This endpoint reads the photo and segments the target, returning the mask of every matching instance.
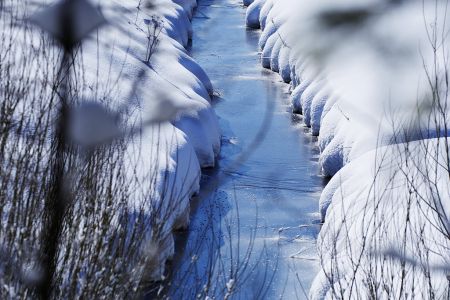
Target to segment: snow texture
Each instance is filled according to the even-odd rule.
[[[83,67],[76,71],[86,87],[85,98],[100,101],[113,110],[122,110],[126,107],[126,125],[138,128],[138,133],[128,141],[126,152],[126,171],[131,182],[135,182],[129,202],[130,208],[138,210],[143,209],[160,229],[152,228],[156,232],[152,238],[154,243],[158,245],[159,265],[150,276],[157,280],[163,275],[166,262],[174,253],[173,229],[187,227],[189,219],[190,198],[198,192],[202,167],[213,167],[220,150],[220,132],[216,115],[210,104],[213,87],[206,73],[189,55],[185,49],[192,35],[191,20],[197,0],[155,0],[150,7],[137,8],[139,1],[108,0],[101,3],[101,11],[109,23],[83,42],[82,50],[77,56]],[[146,57],[154,21],[162,26],[156,46],[151,57]],[[36,2],[32,8],[41,9],[46,1]],[[140,129],[141,124],[151,124]]]
[[[246,25],[251,28],[260,28],[260,24],[259,19],[261,9],[263,4],[264,4],[265,0],[256,0],[250,4],[247,9],[246,14]]]
[[[344,298],[355,297],[361,290],[350,295],[351,285],[364,286],[368,279],[359,271],[354,274],[350,266],[351,253],[362,251],[369,266],[370,253],[359,247],[363,234],[356,229],[366,226],[363,214],[358,214],[365,204],[368,210],[375,210],[374,206],[368,206],[363,195],[382,191],[369,189],[373,181],[374,167],[378,151],[384,150],[390,163],[403,166],[397,150],[399,146],[424,141],[432,148],[442,147],[439,137],[449,136],[444,116],[439,116],[430,124],[431,107],[434,103],[430,102],[430,86],[427,78],[436,63],[435,71],[438,76],[445,74],[445,58],[434,55],[429,39],[430,27],[437,28],[436,32],[445,32],[442,26],[446,24],[445,1],[437,1],[436,5],[413,1],[387,7],[382,0],[348,0],[341,2],[326,0],[266,0],[257,2],[260,23],[255,25],[256,13],[249,18],[249,6],[247,16],[247,23],[251,22],[252,27],[262,29],[258,46],[262,52],[261,65],[280,74],[282,80],[291,85],[292,112],[302,114],[304,123],[318,139],[320,154],[319,162],[323,175],[333,178],[322,193],[320,209],[324,224],[318,244],[330,241],[337,236],[338,252],[333,254],[330,243],[318,248],[324,264],[331,264],[332,255],[338,255],[337,262],[342,269],[342,274],[324,267],[323,273],[318,274],[310,294],[312,299],[331,298],[338,287],[329,285],[330,278],[336,277],[333,283],[345,291]],[[390,218],[404,217],[406,212],[404,206],[408,189],[404,184],[398,184],[383,201],[380,214]],[[362,17],[355,30],[338,24],[328,25],[322,17],[334,13],[339,14],[345,11],[367,13],[369,22]],[[347,248],[343,237],[337,233],[335,227],[347,217],[342,211],[353,217],[349,234],[354,238]],[[396,245],[395,230],[401,230],[403,224],[387,224],[386,247]],[[430,285],[441,296],[446,278],[434,271]],[[435,242],[448,246],[434,229],[428,226],[426,234],[437,238]],[[410,289],[415,285],[414,276],[409,274],[405,279],[403,288]],[[398,293],[400,280],[395,273],[391,293]],[[415,206],[414,214],[424,214],[426,218],[435,218],[429,210],[420,212]],[[383,164],[382,174],[392,172],[392,167]],[[376,231],[372,228],[366,237],[375,239]],[[418,236],[410,238],[409,246],[419,241]],[[423,159],[428,156],[417,149],[416,155]],[[437,90],[440,96],[446,100],[446,91]],[[431,243],[421,246],[433,249],[435,244]],[[436,262],[449,264],[447,257]],[[380,290],[378,297],[386,297],[387,293]],[[374,259],[377,268],[383,269],[378,260]],[[397,174],[393,181],[402,181],[401,176]],[[443,194],[448,198],[448,188],[443,188]],[[423,278],[424,272],[416,272],[419,279]],[[448,105],[444,103],[444,113],[448,113]],[[446,48],[448,43],[446,38],[441,44]],[[423,163],[417,163],[417,169],[424,167]],[[443,245],[440,253],[448,252]],[[443,209],[449,215],[449,206]],[[358,295],[367,295],[367,290]],[[424,295],[417,292],[419,299]],[[435,158],[434,164],[442,158]],[[416,253],[409,253],[413,258]],[[376,283],[382,278],[375,278]],[[424,291],[421,286],[417,291]]]
[[[220,132],[217,118],[210,104],[213,87],[207,75],[199,65],[190,57],[185,49],[192,35],[191,18],[197,4],[195,0],[180,0],[176,1],[158,0],[150,9],[142,11],[141,15],[133,13],[123,13],[137,7],[135,2],[111,1],[103,7],[103,12],[108,20],[119,26],[105,28],[98,36],[105,45],[115,45],[115,47],[101,47],[100,65],[106,68],[100,72],[110,72],[110,78],[129,77],[128,84],[123,79],[115,97],[134,104],[136,99],[127,99],[127,95],[137,94],[139,99],[134,113],[129,117],[137,121],[151,119],[166,112],[168,103],[187,108],[179,113],[171,122],[164,122],[145,129],[141,135],[129,144],[128,149],[131,164],[140,166],[130,176],[137,176],[143,180],[155,173],[158,179],[143,186],[152,190],[150,200],[141,197],[142,187],[136,187],[136,197],[130,200],[130,205],[137,207],[147,207],[149,212],[157,211],[159,220],[164,223],[158,235],[160,240],[159,259],[159,267],[152,275],[155,279],[160,278],[164,272],[166,261],[174,255],[173,229],[187,227],[189,219],[190,198],[199,190],[201,167],[212,167],[220,150]],[[164,27],[155,51],[148,63],[142,61],[146,50],[146,25],[144,21],[152,17],[160,19]],[[96,45],[87,42],[85,56],[86,61],[96,59]],[[138,91],[132,91],[134,81],[142,68],[145,72],[138,85]],[[107,63],[111,57],[113,61],[112,67]],[[90,74],[96,74],[92,68]]]
[[[449,225],[439,221],[439,215],[450,212],[450,206],[447,198],[440,202],[437,195],[448,197],[450,182],[444,156],[446,152],[444,139],[427,139],[406,144],[390,145],[370,151],[349,163],[333,177],[323,192],[320,201],[320,210],[325,221],[317,242],[323,264],[323,268],[314,281],[310,291],[310,299],[330,299],[342,290],[344,299],[354,299],[372,294],[376,298],[385,299],[402,296],[402,290],[417,298],[428,299],[431,290],[437,298],[446,298],[448,285],[446,274],[449,269],[449,256],[448,249],[450,241],[441,231]],[[404,152],[406,148],[413,154],[410,159],[406,165]],[[386,286],[370,291],[371,287],[363,282]],[[356,266],[355,256],[359,258],[360,268]],[[332,281],[329,276],[334,276]]]

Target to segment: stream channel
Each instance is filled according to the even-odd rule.
[[[190,54],[207,72],[217,93],[213,103],[222,131],[222,150],[215,169],[203,171],[201,193],[192,201],[190,225],[188,231],[178,233],[176,237],[176,255],[173,260],[166,290],[172,299],[216,298],[251,299],[306,299],[311,283],[319,268],[316,246],[316,239],[320,229],[318,207],[318,201],[324,185],[317,162],[319,154],[316,143],[302,123],[300,117],[292,114],[289,104],[289,85],[282,83],[278,75],[261,67],[257,43],[261,31],[245,29],[245,9],[242,5],[242,0],[200,0],[193,21],[193,39]]]

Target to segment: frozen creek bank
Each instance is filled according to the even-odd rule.
[[[144,273],[145,278],[159,280],[164,273],[166,261],[174,255],[174,243],[172,230],[188,226],[191,197],[199,191],[201,168],[213,167],[220,149],[220,134],[217,118],[210,104],[213,89],[210,81],[203,69],[187,54],[186,47],[192,35],[191,21],[193,12],[197,4],[195,0],[166,0],[144,1],[107,0],[103,1],[73,1],[72,8],[82,7],[77,18],[88,12],[89,5],[99,5],[107,23],[91,34],[73,52],[68,88],[75,108],[79,102],[94,110],[86,110],[88,114],[94,114],[100,105],[117,114],[114,122],[120,122],[123,129],[123,141],[116,141],[121,145],[109,148],[112,154],[100,163],[110,160],[115,169],[97,173],[87,184],[103,180],[103,184],[95,191],[93,204],[99,212],[91,221],[81,217],[71,229],[79,234],[64,241],[69,246],[61,246],[60,255],[66,258],[83,256],[74,271],[62,263],[61,278],[63,288],[77,287],[81,294],[84,290],[86,278],[94,278],[88,265],[93,261],[101,261],[98,257],[113,257],[121,248],[117,244],[101,247],[103,240],[123,231],[130,231],[130,239],[138,229],[138,221],[145,225],[144,235],[137,238],[145,240],[143,249],[131,249],[132,242],[122,239],[129,249],[122,250],[135,258],[141,251],[145,251],[150,271],[143,269],[128,270],[131,277]],[[61,58],[61,49],[35,26],[10,27],[15,21],[25,19],[36,12],[50,11],[48,15],[37,13],[33,19],[47,29],[54,25],[51,21],[60,5],[50,6],[47,0],[19,3],[2,2],[3,39],[10,43],[10,49],[5,45],[2,55],[23,78],[43,89],[38,102],[45,106],[54,88],[51,82],[55,75],[57,63]],[[88,222],[104,227],[89,231],[96,232],[87,245],[81,248],[85,253],[76,250],[85,238],[89,226]],[[121,135],[112,128],[103,128],[97,123],[100,128],[86,128],[94,133],[103,130],[112,136]],[[126,265],[116,262],[115,268],[108,268],[112,272],[122,272],[123,268],[133,268],[133,263],[128,261]],[[76,133],[78,127],[73,126],[74,142],[83,141],[85,132]],[[36,92],[25,90],[26,99],[36,97]],[[95,270],[95,278],[101,278],[106,271]],[[81,205],[73,214],[77,216],[87,205]],[[128,207],[121,206],[121,211],[114,211],[124,200]],[[111,190],[102,197],[109,181]],[[79,165],[84,164],[82,154],[79,159]],[[109,198],[114,198],[112,203],[106,203]],[[82,20],[89,25],[92,20]],[[104,180],[105,172],[110,178]],[[84,190],[80,189],[79,195],[83,195]],[[30,54],[24,49],[31,49]]]
[[[130,167],[129,178],[136,178],[136,188],[130,198],[130,205],[138,210],[143,208],[153,221],[151,230],[152,253],[157,253],[157,263],[150,276],[158,280],[164,273],[166,263],[174,254],[173,230],[188,226],[191,197],[199,191],[201,168],[214,166],[216,158],[220,150],[220,133],[216,116],[210,104],[213,89],[210,81],[204,70],[187,54],[186,47],[192,36],[191,18],[194,10],[197,5],[196,0],[157,0],[148,8],[143,5],[139,11],[135,9],[141,1],[112,1],[102,4],[102,10],[108,20],[114,24],[113,28],[106,28],[99,33],[100,47],[94,41],[84,44],[84,60],[95,59],[98,52],[103,53],[100,57],[99,69],[94,69],[95,63],[86,63],[87,73],[92,76],[92,83],[96,80],[95,74],[108,74],[109,78],[121,78],[120,83],[113,88],[114,98],[137,104],[135,110],[130,117],[135,122],[159,117],[174,107],[176,115],[174,120],[145,128],[140,136],[133,139],[127,149]],[[153,28],[153,22],[158,22],[162,28],[155,50],[147,64],[144,59],[148,50],[147,39]],[[145,70],[137,86],[137,91],[132,91],[136,86],[135,82],[141,70]],[[137,99],[127,99],[131,96]]]
[[[253,28],[262,28],[262,33],[259,42],[262,66],[279,73],[283,81],[291,83],[291,101],[294,111],[302,114],[304,124],[311,128],[311,134],[318,136],[320,152],[320,166],[324,174],[333,177],[321,195],[320,208],[324,223],[318,239],[318,246],[321,268],[310,290],[311,299],[336,298],[447,298],[449,290],[449,224],[450,206],[447,128],[448,108],[444,71],[446,64],[445,55],[434,54],[425,20],[432,22],[438,32],[449,18],[443,13],[445,4],[438,1],[429,6],[414,2],[386,8],[381,1],[345,1],[341,3],[330,1],[255,0],[243,2],[247,5],[246,26]],[[446,49],[449,40],[445,37],[436,42]],[[346,17],[356,22],[356,30],[346,23]],[[430,72],[437,80],[430,86]],[[361,13],[357,20],[348,17]]]

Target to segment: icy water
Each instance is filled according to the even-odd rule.
[[[234,299],[305,299],[314,276],[319,269],[315,245],[319,227],[318,201],[323,185],[317,164],[318,152],[307,131],[295,117],[291,115],[289,105],[288,85],[281,83],[278,75],[260,68],[257,44],[260,32],[245,29],[245,11],[240,0],[200,0],[193,24],[194,34],[191,55],[208,73],[218,94],[214,102],[215,109],[220,121],[223,136],[222,141],[223,146],[217,168],[204,172],[202,193],[193,201],[189,231],[177,234],[176,256],[171,267],[170,285],[164,288],[175,299],[190,299],[212,297],[222,298],[230,296]]]

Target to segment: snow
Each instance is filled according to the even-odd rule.
[[[200,167],[212,167],[220,150],[220,132],[216,115],[210,104],[213,87],[206,73],[187,53],[185,49],[192,34],[191,20],[196,1],[177,1],[159,0],[155,5],[136,17],[134,12],[124,15],[122,8],[132,11],[137,3],[123,3],[123,1],[111,1],[103,7],[103,12],[108,20],[113,20],[121,25],[106,27],[99,35],[101,42],[115,45],[115,49],[100,47],[101,56],[99,65],[109,68],[111,78],[129,78],[128,85],[123,80],[116,92],[117,99],[123,99],[127,102],[136,102],[127,98],[137,73],[143,68],[146,72],[140,81],[136,94],[138,99],[130,118],[138,124],[139,120],[147,120],[159,116],[167,110],[167,103],[187,108],[180,112],[172,122],[164,122],[145,129],[128,147],[131,166],[139,166],[129,176],[137,176],[142,181],[156,173],[157,179],[141,186],[136,187],[135,196],[130,199],[131,206],[147,208],[151,217],[160,219],[162,227],[157,233],[154,243],[159,245],[159,268],[152,274],[153,278],[160,278],[164,271],[166,260],[173,256],[174,250],[172,230],[188,226],[190,197],[199,191]],[[164,23],[164,29],[160,36],[160,40],[148,65],[141,61],[146,49],[146,40],[144,18],[158,16]],[[84,47],[93,51],[86,50],[84,60],[96,59],[97,48],[94,43],[88,42]],[[114,63],[110,68],[108,62],[112,56]],[[163,103],[160,108],[155,103]]]
[[[172,3],[166,0],[158,0],[154,2],[154,7],[158,7],[158,14],[164,18],[165,23],[164,25],[166,33],[168,36],[178,41],[183,47],[187,46],[189,39],[192,33],[192,29],[190,21],[189,15],[185,9],[179,4]]]
[[[246,25],[251,28],[260,28],[259,18],[261,9],[265,1],[266,0],[255,0],[255,1],[251,3],[246,11]]]
[[[304,122],[306,126],[311,127],[311,122],[310,124],[311,116],[311,109],[312,103],[314,98],[321,88],[323,84],[320,79],[315,79],[317,80],[312,81],[305,89],[300,98],[301,106],[302,108],[302,112],[304,116]]]
[[[268,38],[268,39],[262,52],[261,61],[262,66],[265,68],[270,68],[271,66],[271,54],[275,45],[277,40],[277,36],[275,35],[273,35]]]
[[[260,37],[259,42],[259,48],[263,50],[264,49],[269,38],[277,31],[278,27],[276,23],[274,22],[270,22],[265,28]]]
[[[289,62],[289,60],[290,48],[285,46],[280,49],[280,51],[278,61],[279,73],[281,77],[285,83],[289,83],[291,80],[291,68]]]
[[[353,7],[364,8],[378,2],[371,1],[355,4],[351,0],[340,4],[334,4],[330,1],[321,1],[315,4],[311,1],[273,0],[264,2],[260,10],[259,23],[263,30],[259,42],[262,53],[261,63],[263,67],[279,72],[284,82],[292,82],[292,104],[295,112],[303,112],[305,125],[312,128],[313,135],[321,134],[321,123],[327,123],[326,128],[334,127],[355,138],[349,139],[340,138],[331,145],[336,148],[331,151],[323,151],[321,161],[327,162],[334,158],[339,159],[334,163],[321,165],[325,174],[334,174],[336,170],[335,166],[341,165],[341,157],[345,157],[344,163],[378,146],[379,142],[379,124],[389,124],[389,118],[406,119],[415,109],[416,100],[428,92],[419,51],[429,60],[430,49],[424,46],[416,47],[418,39],[426,42],[423,23],[420,19],[421,12],[420,5],[416,3],[400,6],[381,16],[364,30],[353,35],[342,32],[325,31],[317,22],[317,16],[323,11]],[[380,54],[369,40],[375,37],[390,47]],[[389,143],[394,133],[389,126],[383,126],[381,142]],[[404,26],[400,20],[407,22],[415,30],[406,35],[400,32]],[[340,112],[340,117],[336,114],[322,114],[323,109],[331,110],[333,105]],[[399,118],[385,115],[386,109],[394,103],[396,106],[388,109],[396,112]],[[315,86],[318,77],[328,89]],[[420,81],[425,82],[416,89],[409,88]],[[337,156],[336,152],[348,148],[352,149]],[[337,40],[338,36],[345,36],[345,42]],[[329,98],[335,99],[333,104],[327,104]],[[386,58],[383,53],[388,53],[393,57]],[[324,132],[324,136],[331,137],[330,133]],[[367,73],[367,66],[371,66],[371,71]],[[400,124],[397,126],[409,126],[409,124]],[[325,157],[329,152],[333,157]],[[396,64],[390,63],[396,58]],[[339,145],[338,141],[346,144]],[[329,165],[332,169],[326,170]],[[397,30],[386,30],[390,28]]]
[[[324,107],[326,104],[328,100],[329,91],[325,87],[321,87],[317,93],[314,96],[313,100],[311,104],[310,118],[311,118],[310,122],[311,128],[311,134],[314,136],[318,136],[320,131],[320,127],[322,118],[322,115],[324,111]]]
[[[437,298],[445,298],[448,282],[444,270],[449,270],[449,256],[448,249],[450,242],[441,231],[445,224],[440,223],[436,210],[450,212],[450,206],[444,197],[441,210],[436,204],[437,195],[448,197],[449,187],[448,166],[444,157],[445,149],[446,140],[442,139],[428,139],[407,144],[389,145],[369,152],[350,162],[332,178],[322,194],[320,201],[322,217],[326,219],[318,239],[319,250],[322,256],[323,270],[316,278],[310,292],[311,299],[328,299],[333,297],[333,288],[336,293],[342,292],[345,299],[352,299],[369,294],[369,285],[359,284],[367,281],[370,276],[373,285],[384,285],[388,288],[379,288],[374,291],[376,297],[384,299],[394,295],[399,296],[402,289],[421,299],[429,298],[430,285]],[[399,273],[401,260],[407,261],[404,274]],[[411,154],[406,165],[404,151],[407,147]],[[350,297],[349,290],[355,277],[354,290]],[[357,269],[355,258],[360,256],[360,261]],[[392,256],[393,251],[403,253]],[[335,277],[332,281],[329,277],[332,273]],[[405,249],[401,242],[405,241]],[[437,162],[434,157],[440,157]]]
[[[220,131],[217,118],[210,104],[213,87],[209,78],[202,68],[191,58],[185,49],[192,34],[191,17],[197,4],[195,0],[156,0],[148,7],[137,8],[139,1],[108,0],[101,2],[102,13],[109,23],[83,42],[82,51],[78,54],[75,73],[78,78],[83,78],[82,95],[84,99],[100,102],[112,110],[125,110],[124,123],[135,136],[129,136],[125,154],[127,179],[131,182],[129,204],[132,209],[145,211],[154,226],[149,234],[157,254],[159,267],[150,275],[154,279],[161,278],[167,261],[174,253],[173,229],[187,227],[189,220],[190,198],[198,192],[202,167],[213,167],[220,150]],[[146,61],[148,31],[153,19],[160,21],[163,27],[155,50],[149,61]],[[46,2],[35,3],[36,11]]]
[[[447,40],[437,42],[443,54],[434,55],[430,42],[430,32],[445,32],[446,10],[445,1],[437,1],[437,5],[413,1],[385,7],[385,2],[378,0],[357,1],[349,0],[338,2],[327,0],[268,0],[258,3],[260,24],[255,24],[255,16],[251,19],[252,27],[262,29],[258,46],[262,52],[260,65],[279,73],[283,81],[291,85],[291,100],[293,112],[302,114],[304,125],[311,128],[311,134],[317,136],[320,153],[319,163],[324,176],[333,177],[321,196],[320,211],[325,222],[320,241],[341,237],[334,229],[344,217],[342,213],[344,204],[346,213],[359,217],[364,193],[370,192],[368,187],[373,182],[374,162],[378,150],[395,149],[407,142],[428,140],[434,145],[439,142],[435,138],[449,135],[445,122],[448,111],[448,103],[443,104],[443,115],[438,116],[432,108],[434,104],[430,99],[430,85],[426,75],[437,73],[439,83],[444,88],[438,88],[439,97],[446,102],[445,75]],[[336,285],[344,288],[352,283],[349,261],[352,257],[350,251],[358,252],[358,244],[363,235],[355,229],[367,224],[358,219],[353,225],[350,235],[354,237],[347,250],[343,244],[337,255],[344,273],[333,275],[332,270],[324,268],[324,273],[318,274],[315,284],[311,290],[311,298],[318,299],[331,296],[336,287],[326,286],[330,276],[337,276]],[[392,215],[393,211],[404,217],[405,211],[403,207],[405,188],[400,185],[394,188],[380,214]],[[349,12],[363,15],[369,11],[367,20],[362,17],[354,28],[336,23],[331,25],[324,22],[324,16]],[[330,248],[320,247],[323,263],[330,263],[332,254]],[[360,286],[368,280],[357,273],[355,285]],[[388,160],[397,162],[398,155],[388,150]],[[414,285],[410,276],[406,281],[410,289]],[[388,240],[395,244],[395,235],[389,235]],[[417,238],[411,238],[411,243],[419,242]],[[431,211],[425,214],[429,219]],[[369,211],[376,208],[368,207]],[[448,196],[445,188],[444,195]]]
[[[153,243],[160,246],[157,252],[159,256],[159,267],[153,270],[152,278],[159,279],[164,273],[166,261],[171,258],[175,251],[174,246],[172,230],[187,227],[190,208],[190,197],[199,191],[200,166],[193,147],[183,132],[169,123],[165,123],[147,128],[139,139],[135,139],[128,145],[127,150],[130,155],[130,163],[139,166],[131,170],[129,176],[136,176],[142,180],[150,180],[144,185],[150,190],[143,190],[141,183],[137,183],[133,186],[134,190],[130,204],[138,211],[141,207],[148,212],[150,218],[157,218],[161,223],[157,226],[162,226],[152,238]],[[156,179],[153,178],[156,173]]]
[[[308,88],[311,83],[309,80],[302,80],[300,84],[295,87],[291,94],[291,100],[293,107],[293,111],[297,113],[301,113],[302,111],[302,107],[301,98],[306,89]]]
[[[109,7],[104,6],[104,13],[111,20],[121,20],[121,31],[106,27],[102,32],[102,37],[107,43],[116,45],[114,49],[107,48],[103,50],[105,56],[100,58],[99,66],[105,66],[105,72],[110,72],[110,77],[122,77],[130,78],[128,85],[131,89],[132,79],[142,69],[147,70],[139,85],[139,91],[142,95],[140,101],[139,106],[144,115],[142,119],[146,120],[156,113],[154,104],[156,100],[151,99],[164,97],[166,101],[170,101],[190,107],[172,123],[184,132],[187,138],[196,151],[199,162],[202,167],[209,167],[213,165],[220,148],[220,133],[216,116],[209,102],[213,91],[211,83],[208,77],[198,64],[190,58],[180,42],[184,42],[183,38],[178,41],[163,33],[160,37],[160,41],[150,61],[150,68],[142,62],[146,48],[145,42],[146,38],[145,33],[144,14],[134,25],[131,21],[125,22],[123,14],[116,13],[118,4],[113,2]],[[182,17],[181,7],[167,0],[165,3],[157,6],[150,13],[158,16],[164,21],[165,31],[180,33],[180,37],[186,36],[190,29]],[[86,61],[97,58],[93,55],[97,50],[95,44],[86,43]],[[127,85],[122,82],[120,91],[116,91],[118,99],[126,99],[128,95]],[[174,19],[174,11],[183,21],[166,23],[166,13]],[[111,58],[115,63],[110,67],[108,62]],[[87,64],[87,69],[92,66],[97,64]],[[195,6],[190,2],[189,9]],[[93,69],[91,74],[96,75]],[[133,4],[129,4],[130,10]]]
[[[265,2],[262,7],[259,16],[259,21],[261,29],[264,30],[264,29],[266,25],[267,16],[273,7],[274,3],[274,1],[272,0],[265,0]]]
[[[173,2],[178,4],[178,5],[182,6],[184,10],[187,14],[190,20],[191,19],[192,19],[195,7],[197,6],[197,1],[195,0],[173,0]]]
[[[282,38],[276,37],[276,41],[271,52],[270,59],[270,66],[272,71],[276,72],[280,71],[279,70],[278,60],[281,49],[283,47],[283,43],[281,39]]]

